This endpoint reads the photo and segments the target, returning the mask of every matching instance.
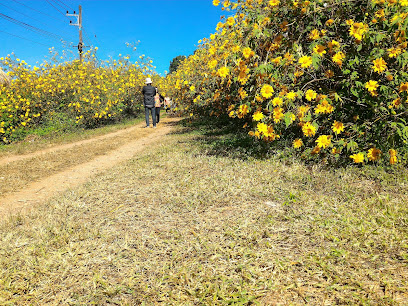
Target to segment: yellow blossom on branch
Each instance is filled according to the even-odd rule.
[[[302,126],[302,130],[305,136],[310,137],[314,136],[316,132],[316,127],[311,124],[310,122],[307,122]]]
[[[369,80],[371,81],[366,82],[365,86],[370,93],[375,92],[379,85],[377,81],[373,80]]]
[[[297,149],[303,146],[303,141],[300,139],[295,139],[293,142],[293,146],[296,150]]]
[[[332,60],[338,65],[341,66],[343,61],[345,57],[345,54],[341,51],[337,52],[334,56],[333,54]]]
[[[335,120],[332,126],[332,130],[337,134],[340,134],[343,130],[344,132],[344,126],[342,122],[339,122]]]
[[[261,89],[261,95],[265,98],[270,98],[274,92],[274,90],[272,86],[268,84],[264,84],[262,88]]]
[[[381,73],[387,69],[387,67],[386,63],[381,56],[380,58],[373,60],[373,67],[372,67],[375,72],[377,72]]]
[[[254,113],[252,117],[254,121],[259,121],[263,119],[264,117],[263,113],[259,111],[258,111]]]
[[[363,163],[364,161],[364,153],[360,153],[362,152],[358,153],[357,153],[350,156],[351,159],[353,159],[354,163]]]
[[[299,59],[299,64],[301,64],[301,67],[304,68],[308,68],[312,63],[312,58],[309,56],[304,56]]]
[[[397,163],[398,163],[397,151],[394,149],[390,149],[389,152],[390,157],[389,161],[391,165],[393,165]]]
[[[375,161],[379,160],[382,152],[380,150],[373,147],[374,148],[370,148],[368,151],[367,158],[368,156],[369,161]]]
[[[224,66],[220,68],[219,69],[217,73],[221,78],[224,78],[228,76],[229,74],[229,68],[225,66]]]
[[[322,55],[326,54],[326,47],[325,47],[321,45],[316,45],[313,49],[314,53],[318,54],[320,56],[324,56]]]
[[[305,95],[305,98],[309,101],[310,101],[314,100],[317,96],[317,93],[313,90],[309,89],[309,91],[308,89]]]
[[[316,142],[318,147],[321,148],[327,148],[331,143],[331,136],[329,135],[322,135],[318,137],[318,139],[314,142]]]

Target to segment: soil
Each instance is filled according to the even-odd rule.
[[[20,213],[26,213],[37,206],[66,191],[92,180],[92,177],[122,162],[129,160],[149,146],[156,143],[172,130],[173,126],[181,118],[163,118],[156,128],[145,128],[145,124],[141,123],[132,127],[89,139],[52,147],[31,153],[22,155],[13,155],[2,158],[0,156],[0,166],[4,166],[24,160],[29,160],[41,156],[50,156],[51,159],[53,154],[61,154],[62,151],[78,147],[88,145],[90,150],[101,142],[113,140],[131,133],[143,135],[142,137],[135,137],[125,143],[121,143],[116,147],[102,155],[97,155],[77,165],[51,172],[51,174],[43,176],[40,180],[35,181],[14,192],[3,194],[0,200],[0,215],[12,215]],[[62,157],[69,159],[75,158],[71,154],[67,154]],[[0,183],[4,177],[0,173]],[[21,169],[21,171],[27,171],[27,169]]]

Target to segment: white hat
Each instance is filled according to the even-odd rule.
[[[151,84],[152,82],[151,78],[146,78],[146,82],[144,83],[148,84]]]

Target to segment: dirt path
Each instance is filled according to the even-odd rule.
[[[42,176],[41,179],[29,183],[19,190],[9,193],[3,194],[0,199],[0,215],[7,215],[25,212],[48,200],[62,192],[75,187],[86,182],[93,176],[105,170],[131,158],[148,146],[156,142],[171,131],[173,124],[179,120],[179,118],[164,118],[156,129],[145,129],[143,123],[127,129],[81,141],[57,146],[29,154],[9,156],[5,158],[0,159],[0,166],[10,166],[21,161],[26,161],[34,160],[39,157],[46,158],[43,162],[47,162],[47,158],[52,159],[54,155],[63,153],[66,149],[68,154],[62,154],[62,158],[69,160],[76,159],[72,154],[73,149],[85,146],[89,150],[104,142],[114,143],[114,139],[122,137],[122,142],[118,141],[118,145],[105,153],[94,156],[86,160],[82,159],[79,164],[58,170],[51,171],[49,175]],[[19,171],[26,172],[27,170],[23,162]],[[141,136],[133,138],[133,134]],[[127,137],[125,142],[123,142],[123,137]]]

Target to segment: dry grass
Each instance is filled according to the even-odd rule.
[[[403,305],[408,303],[407,207],[408,199],[406,170],[393,174],[369,168],[328,170],[273,158],[239,158],[217,154],[208,144],[221,143],[222,135],[207,137],[196,133],[186,133],[184,128],[132,160],[97,177],[86,185],[51,201],[28,216],[12,216],[0,226],[0,304],[114,304],[118,305],[153,304],[180,305],[213,304],[326,305],[348,304],[375,305]]]
[[[95,137],[105,135],[132,126],[141,122],[141,117],[136,119],[131,119],[115,124],[105,126],[93,129],[80,129],[74,132],[64,133],[60,135],[53,135],[39,136],[34,134],[30,134],[23,140],[11,145],[0,146],[0,157],[6,157],[9,155],[22,154],[26,154],[40,150],[50,148],[56,146],[89,139]]]
[[[0,191],[0,196],[5,193],[14,192],[23,188],[32,182],[51,175],[73,166],[83,163],[96,157],[107,153],[132,140],[139,139],[146,136],[150,131],[137,129],[132,132],[123,134],[113,138],[107,138],[103,140],[84,144],[72,147],[72,148],[49,153],[8,164],[0,165],[1,180]]]

